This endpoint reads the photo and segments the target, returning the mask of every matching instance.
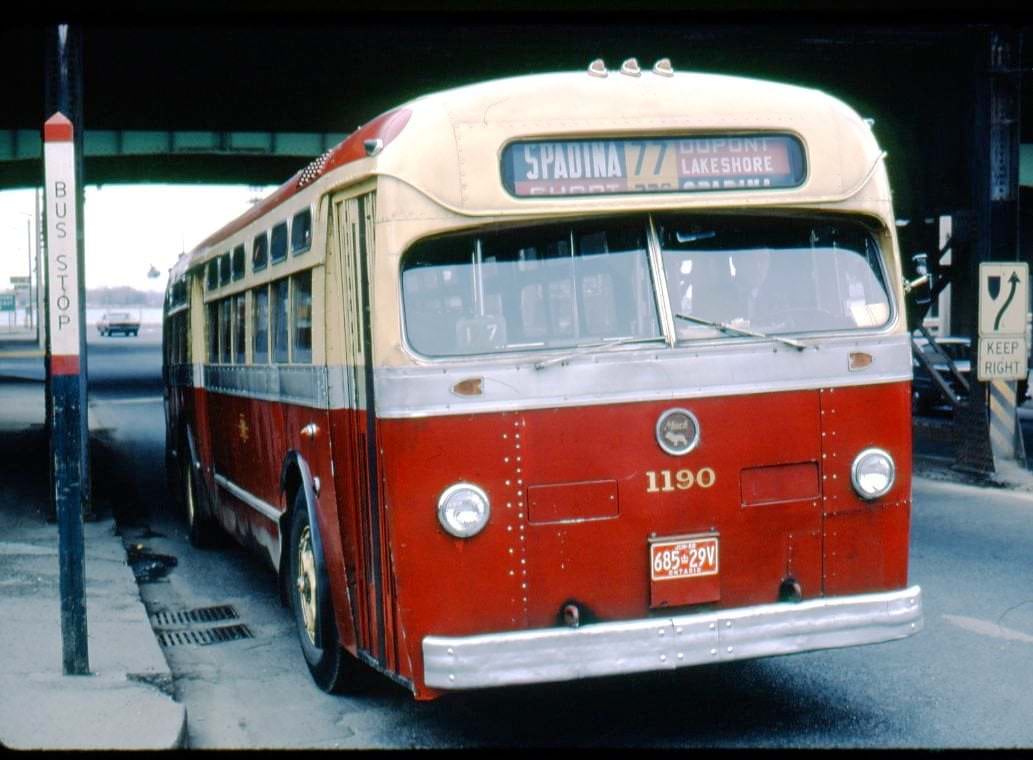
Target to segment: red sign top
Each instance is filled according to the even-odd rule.
[[[45,122],[43,132],[44,142],[71,142],[73,139],[73,126],[70,120],[60,112],[57,112]]]

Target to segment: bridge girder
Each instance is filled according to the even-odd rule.
[[[279,184],[307,162],[335,145],[347,136],[342,133],[172,131],[144,130],[87,130],[84,134],[85,179],[90,184],[133,182],[172,182],[197,181],[202,176],[222,183]],[[0,189],[38,186],[41,180],[42,143],[37,130],[2,130],[0,136]]]

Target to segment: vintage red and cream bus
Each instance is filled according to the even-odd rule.
[[[675,72],[665,59],[642,71],[631,59],[615,71],[596,61],[587,71],[515,77],[429,94],[375,118],[182,258],[170,273],[164,331],[168,457],[196,544],[220,529],[265,553],[278,572],[312,677],[326,691],[356,686],[370,665],[428,700],[451,690],[578,679],[881,642],[910,636],[922,627],[921,589],[907,582],[911,494],[910,355],[903,277],[883,154],[867,122],[842,102],[817,90],[737,77]]]

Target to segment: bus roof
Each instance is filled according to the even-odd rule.
[[[741,190],[726,192],[621,195],[617,201],[626,208],[684,205],[689,195],[694,205],[759,205],[812,204],[845,200],[875,178],[878,200],[890,201],[885,171],[875,171],[881,154],[868,124],[841,101],[815,89],[742,77],[684,72],[666,76],[647,71],[636,77],[613,71],[603,78],[584,72],[539,74],[487,81],[425,95],[377,117],[298,172],[263,201],[203,241],[174,269],[176,274],[205,257],[204,253],[314,184],[322,191],[375,175],[392,176],[413,187],[437,203],[457,213],[474,216],[540,213],[575,213],[614,205],[614,196],[514,198],[501,186],[499,158],[503,145],[514,139],[741,133],[753,130],[792,133],[801,139],[807,153],[808,177],[802,186],[788,189]]]

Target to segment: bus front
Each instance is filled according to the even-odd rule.
[[[519,212],[478,220],[451,211],[423,229],[412,223],[416,190],[384,182],[379,191],[378,245],[398,246],[398,256],[377,266],[395,273],[399,320],[395,360],[377,368],[377,416],[393,592],[392,627],[402,672],[422,698],[446,690],[575,679],[879,642],[910,636],[922,627],[921,590],[907,579],[911,493],[910,358],[900,266],[884,169],[869,135],[855,189],[835,197],[822,190],[829,161],[813,158],[805,131],[729,129],[499,140],[497,182]]]

